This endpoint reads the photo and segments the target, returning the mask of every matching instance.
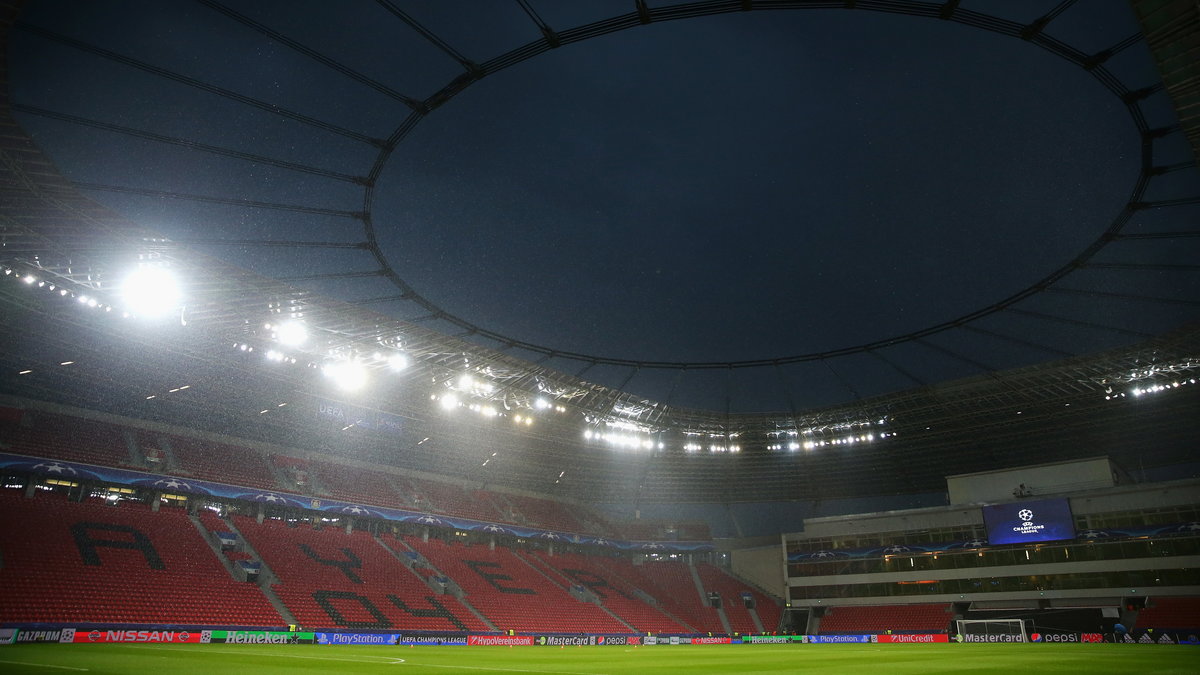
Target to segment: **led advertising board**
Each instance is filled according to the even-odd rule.
[[[989,543],[993,545],[1030,543],[1071,539],[1075,537],[1074,521],[1067,498],[984,506],[982,510]]]

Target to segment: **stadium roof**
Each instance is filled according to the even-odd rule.
[[[208,377],[208,397],[175,408],[253,419],[262,407],[254,398],[318,400],[312,372],[332,360],[354,359],[381,376],[395,354],[411,366],[365,398],[335,393],[327,397],[412,419],[405,461],[463,476],[544,486],[570,468],[573,486],[598,498],[625,498],[624,490],[669,499],[809,498],[939,490],[941,475],[1077,452],[1082,438],[1129,461],[1145,453],[1138,439],[1162,437],[1151,465],[1185,460],[1194,392],[1140,413],[1114,397],[1190,379],[1197,368],[1195,213],[1200,203],[1195,157],[1133,16],[1119,3],[858,2],[848,3],[604,3],[571,9],[522,1],[472,14],[385,2],[314,17],[203,0],[61,11],[55,2],[31,2],[10,34],[4,149],[3,261],[11,276],[69,293],[31,301],[23,281],[5,285],[5,365],[16,372],[81,349],[109,364],[69,376],[92,386],[80,393],[59,377],[10,379],[7,390],[152,416],[142,401],[165,382]],[[774,138],[793,160],[797,138],[783,133],[755,138],[757,153],[737,154],[742,131],[775,106],[795,115],[798,98],[736,98],[740,126],[707,126],[709,90],[686,102],[714,155],[741,162],[717,180],[743,192],[713,197],[698,183],[673,202],[669,193],[697,177],[672,164],[646,174],[647,156],[619,157],[609,171],[634,181],[614,194],[621,223],[582,218],[607,193],[585,189],[607,175],[601,162],[561,184],[544,174],[507,175],[528,163],[564,167],[580,156],[547,154],[544,142],[518,147],[488,144],[510,132],[634,152],[650,137],[622,146],[615,137],[653,124],[666,110],[627,112],[634,124],[592,131],[554,103],[554,90],[576,95],[610,85],[612,59],[628,53],[672,66],[671,97],[696,94],[672,48],[752,49],[758,36],[782,59],[795,59],[793,30],[812,40],[830,27],[884,43],[856,59],[911,87],[918,79],[887,68],[907,55],[948,63],[926,40],[942,39],[967,53],[932,90],[987,77],[981,100],[959,90],[927,100],[947,110],[914,133],[921,156],[864,155],[863,144],[904,134],[874,115],[841,126],[837,84],[852,73],[807,73],[804,100],[826,101],[801,132],[842,149],[816,167],[773,162],[762,146]],[[66,300],[119,308],[119,281],[138,262],[169,269],[183,282],[184,305],[169,327],[131,328],[66,314]],[[487,418],[460,428],[438,421],[445,400],[497,417],[539,419],[512,447],[525,448],[521,461],[488,463]],[[685,273],[678,283],[602,269],[612,252],[598,246],[595,262],[572,257],[603,227],[637,263]],[[828,173],[857,160],[892,163],[878,184],[849,180],[854,210],[842,191],[826,205],[814,203]],[[947,251],[893,262],[882,271],[853,264],[829,287],[819,280],[841,249],[887,261],[888,245]],[[517,205],[499,212],[515,181],[540,180],[530,202],[564,200],[583,220],[549,227],[549,212]],[[761,71],[781,91],[782,66],[730,70],[698,56],[684,63],[729,83]],[[628,455],[589,451],[579,432],[651,444]],[[905,126],[923,117],[901,105],[918,97],[867,78]],[[789,176],[781,189],[750,193],[742,167]],[[311,337],[303,347],[278,346],[279,326],[303,320]],[[566,296],[512,299],[533,278],[559,287]],[[540,239],[535,266],[498,242]],[[639,332],[640,321],[677,317],[684,333]],[[994,136],[1000,141],[948,157],[937,146]],[[619,64],[640,104],[652,82],[636,79],[636,60]],[[1023,179],[982,189],[963,176],[993,176],[992,168]],[[1196,25],[1145,11],[1182,41]],[[507,126],[514,111],[550,111],[525,127]],[[1006,49],[1001,67],[967,67],[994,49]],[[749,214],[721,227],[697,210]],[[1024,121],[991,134],[975,125],[1023,117]],[[1162,50],[1181,42],[1161,39],[1151,47],[1171,80]],[[1025,106],[1058,91],[1070,92],[1054,106]],[[561,297],[580,299],[580,313],[566,315]],[[1016,138],[1029,159],[1001,154]],[[608,343],[633,349],[632,356],[606,356]],[[441,264],[419,266],[405,246]],[[444,441],[417,448],[430,428]],[[922,293],[908,303],[883,290]],[[846,210],[870,226],[849,229]],[[682,315],[651,302],[685,305]],[[952,469],[935,460],[956,454]]]

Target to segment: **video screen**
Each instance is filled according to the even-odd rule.
[[[1053,499],[1049,500],[1029,501],[1008,504],[983,506],[982,510],[989,543],[994,545],[1052,541],[1071,539],[1075,537],[1073,516],[1067,499]]]

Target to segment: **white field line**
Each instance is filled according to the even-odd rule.
[[[37,667],[78,671],[88,671],[89,669],[85,668],[57,665],[6,660],[0,660],[0,663]]]

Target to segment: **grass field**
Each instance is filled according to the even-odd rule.
[[[1054,644],[998,645],[765,645],[625,647],[397,647],[294,645],[29,645],[0,646],[0,673],[64,673],[181,675],[188,674],[376,673],[448,675],[452,673],[541,673],[565,675],[599,675],[676,673],[875,673],[879,675],[928,675],[932,673],[954,673],[1020,675],[1054,673],[1097,675],[1161,674],[1176,673],[1192,675],[1200,671],[1200,646]]]

